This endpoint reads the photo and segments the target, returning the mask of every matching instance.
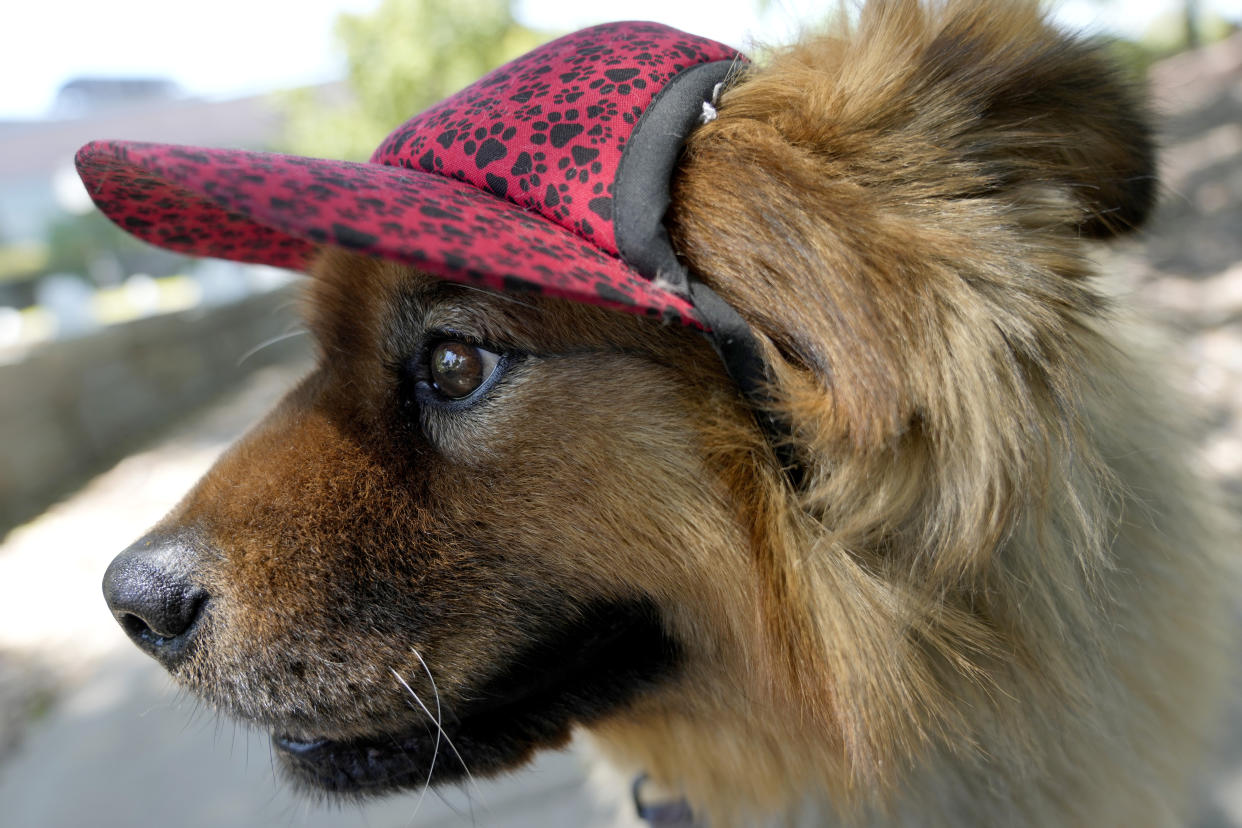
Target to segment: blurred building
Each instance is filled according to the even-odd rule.
[[[208,101],[184,96],[175,84],[165,79],[80,78],[64,84],[53,107],[54,118],[35,121],[0,121],[0,244],[42,241],[48,225],[66,211],[81,211],[86,205],[73,192],[73,155],[81,145],[93,139],[126,139],[258,149],[272,148],[282,131],[282,118],[268,95],[224,101]]]

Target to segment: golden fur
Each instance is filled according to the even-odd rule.
[[[1087,242],[1140,224],[1150,205],[1150,159],[1141,110],[1096,49],[1050,30],[1034,1],[869,2],[853,25],[778,53],[725,90],[716,120],[693,133],[676,179],[668,227],[687,264],[753,323],[775,368],[774,406],[789,420],[809,480],[794,492],[710,348],[694,334],[600,309],[529,297],[516,300],[438,283],[400,267],[328,250],[313,274],[307,310],[323,356],[314,374],[210,473],[163,525],[192,528],[219,552],[204,565],[212,623],[179,678],[224,709],[290,734],[345,739],[406,726],[417,716],[393,670],[427,699],[426,661],[445,700],[461,697],[522,641],[521,613],[550,603],[646,596],[683,652],[681,669],[587,724],[604,754],[684,795],[715,827],[778,818],[871,825],[1172,825],[1183,819],[1215,710],[1226,605],[1209,498],[1188,469],[1184,419],[1152,364],[1135,349],[1085,261]],[[423,414],[412,431],[390,376],[427,330],[453,330],[531,354],[469,415]]]

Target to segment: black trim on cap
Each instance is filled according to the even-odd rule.
[[[689,295],[686,270],[677,259],[662,220],[671,202],[670,182],[685,139],[699,122],[703,112],[703,104],[710,101],[716,85],[723,82],[738,61],[717,61],[693,66],[669,80],[644,111],[625,145],[614,183],[614,231],[620,257],[648,279],[660,279],[662,284],[685,298]]]
[[[769,370],[757,338],[741,315],[710,288],[693,277],[677,257],[662,221],[671,202],[670,182],[685,139],[700,121],[706,103],[712,102],[714,90],[744,57],[736,60],[699,64],[672,78],[646,109],[625,145],[614,185],[614,225],[616,242],[622,259],[646,278],[659,281],[660,286],[689,299],[710,329],[706,334],[731,377],[741,391],[795,490],[801,487],[806,473],[794,450],[791,423],[772,413]]]

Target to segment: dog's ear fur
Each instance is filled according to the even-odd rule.
[[[1006,194],[1036,184],[1062,188],[1082,207],[1077,226],[1085,236],[1105,238],[1135,229],[1148,218],[1156,194],[1154,145],[1140,99],[1103,50],[1103,45],[1061,34],[1042,20],[1036,2],[961,3],[942,28],[929,30],[912,3],[890,2],[871,5],[862,25],[892,27],[907,33],[909,40],[895,48],[908,50],[906,72],[883,80],[895,84],[887,111],[877,112],[879,129],[920,130],[959,162],[974,166],[986,193]]]

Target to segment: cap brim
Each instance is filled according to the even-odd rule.
[[[631,312],[701,329],[706,327],[688,300],[654,285],[620,260],[543,217],[527,211],[497,194],[425,170],[246,151],[122,141],[95,141],[80,149],[75,160],[80,175],[97,207],[123,230],[154,245],[190,255],[304,269],[320,245],[333,245],[412,266],[437,277],[508,292],[531,292]]]

